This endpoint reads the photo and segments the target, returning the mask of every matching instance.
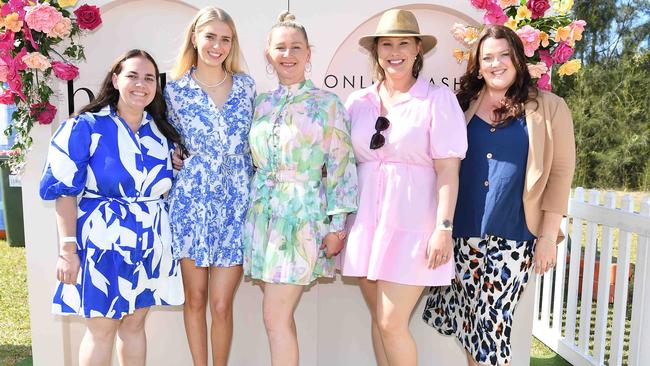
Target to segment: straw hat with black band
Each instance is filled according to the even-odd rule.
[[[422,54],[425,54],[435,47],[437,40],[434,36],[422,34],[421,35],[417,20],[412,12],[401,9],[393,9],[385,12],[380,19],[376,29],[375,34],[363,36],[359,40],[359,45],[371,52],[375,38],[380,37],[415,37],[421,39],[422,50]]]

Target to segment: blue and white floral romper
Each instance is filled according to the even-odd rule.
[[[255,85],[253,79],[245,74],[234,74],[232,89],[222,108],[217,108],[209,96],[192,78],[193,68],[178,80],[168,82],[165,91],[169,120],[179,132],[189,155],[178,175],[170,194],[170,212],[173,240],[174,257],[178,259],[187,258],[192,259],[198,267],[216,266],[225,267],[241,265],[243,261],[242,229],[249,203],[249,189],[253,168],[248,139],[253,112],[255,95]]]

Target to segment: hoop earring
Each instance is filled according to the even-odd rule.
[[[312,65],[310,61],[308,61],[305,65],[305,71],[306,73],[310,73],[312,69]]]
[[[266,66],[266,73],[269,75],[273,75],[275,72],[275,70],[274,70],[272,65],[269,63],[267,63]]]

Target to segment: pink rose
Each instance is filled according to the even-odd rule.
[[[0,34],[0,56],[10,55],[10,50],[12,50],[14,46],[15,34],[12,32],[3,32],[1,33]]]
[[[548,0],[528,0],[526,3],[526,7],[531,11],[532,15],[532,19],[537,19],[535,18],[543,17],[545,12],[550,8],[550,5]]]
[[[15,104],[15,94],[10,90],[5,90],[4,93],[0,94],[0,104],[11,105],[11,104]]]
[[[475,7],[479,9],[486,9],[488,5],[488,4],[493,2],[493,0],[471,0],[471,4]]]
[[[78,76],[79,74],[78,68],[76,66],[62,62],[57,61],[53,61],[52,64],[53,71],[56,77],[62,80],[72,80]]]
[[[50,37],[57,37],[62,38],[66,37],[70,34],[72,26],[71,25],[72,21],[68,18],[63,18],[62,20],[55,24],[51,31],[48,35]]]
[[[525,55],[528,57],[532,57],[540,45],[540,31],[534,28],[529,25],[527,25],[515,31],[520,38],[524,46]]]
[[[558,64],[562,64],[569,60],[572,56],[574,52],[574,49],[564,42],[561,42],[555,49],[552,54],[552,59],[554,63]]]
[[[485,24],[491,24],[502,25],[506,23],[509,19],[501,7],[501,6],[494,2],[490,2],[487,6],[486,13],[483,18]]]
[[[27,12],[25,16],[25,21],[31,29],[48,34],[57,23],[63,19],[63,15],[53,7],[47,3],[43,3],[32,6],[26,8]]]
[[[7,80],[7,76],[9,72],[9,68],[7,64],[4,60],[0,59],[0,82],[6,82]]]
[[[75,16],[76,15],[79,28],[84,29],[93,30],[99,26],[102,22],[99,9],[95,6],[91,6],[84,4],[74,11]]]
[[[548,73],[544,74],[538,79],[537,84],[538,88],[544,90],[550,91],[552,90],[550,82],[550,76]]]
[[[553,64],[553,61],[551,56],[548,50],[544,49],[538,51],[538,53],[541,61],[545,63],[548,69],[549,68],[550,69]]]
[[[29,0],[10,0],[5,3],[2,7],[0,11],[0,15],[4,17],[11,13],[15,12],[19,14],[19,18],[23,21],[25,14],[25,7],[29,6]]]
[[[49,124],[53,121],[57,111],[56,107],[48,102],[41,102],[43,103],[33,104],[30,107],[30,116],[35,117],[40,124]]]
[[[540,62],[536,64],[527,64],[527,68],[532,79],[540,78],[540,77],[548,72],[548,67],[542,62]]]
[[[42,71],[44,71],[52,66],[49,61],[46,57],[41,54],[37,52],[32,52],[22,57],[22,61],[26,64],[28,68],[35,69]]]

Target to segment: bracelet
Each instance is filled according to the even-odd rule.
[[[538,241],[546,240],[548,242],[554,245],[555,243],[556,245],[556,242],[549,238],[545,236],[540,236],[538,239]]]
[[[77,240],[76,236],[66,236],[64,237],[60,237],[60,242],[63,243],[73,243],[77,244]]]

